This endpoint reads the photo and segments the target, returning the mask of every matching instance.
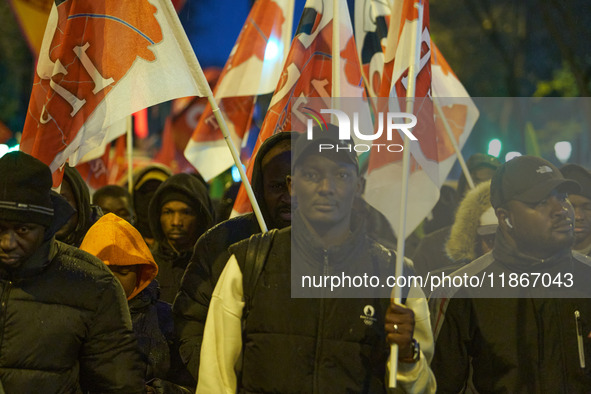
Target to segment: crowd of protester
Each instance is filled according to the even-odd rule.
[[[92,193],[75,168],[66,166],[60,192],[53,192],[50,168],[23,152],[10,152],[0,160],[0,393],[309,393],[388,393],[389,374],[395,374],[397,391],[411,393],[591,393],[591,287],[584,283],[591,274],[591,172],[575,163],[558,168],[544,159],[526,155],[503,163],[488,155],[476,154],[467,161],[474,188],[463,178],[456,189],[447,185],[429,219],[422,224],[423,236],[411,235],[403,265],[406,276],[462,278],[492,278],[484,287],[443,286],[429,289],[426,282],[401,284],[401,299],[390,299],[391,287],[342,288],[330,293],[326,286],[303,287],[297,278],[374,275],[382,280],[395,272],[396,236],[386,218],[364,200],[364,175],[356,154],[345,149],[318,153],[320,144],[342,145],[333,126],[309,139],[290,132],[275,134],[261,146],[253,165],[252,186],[269,231],[263,234],[254,213],[228,218],[236,187],[216,206],[210,197],[207,183],[197,174],[174,174],[162,165],[151,166],[135,172],[131,188],[111,184]],[[551,276],[550,286],[529,285],[534,274]],[[527,275],[528,283],[514,282],[508,280]],[[398,359],[389,360],[395,347]]]

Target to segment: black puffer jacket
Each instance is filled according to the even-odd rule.
[[[181,341],[180,350],[182,358],[191,373],[197,380],[199,365],[199,358],[203,336],[203,332],[211,296],[220,275],[230,256],[227,248],[233,244],[261,231],[254,214],[250,213],[245,215],[222,222],[204,233],[195,246],[192,257],[182,281],[180,290],[173,306],[173,311],[177,336]],[[285,132],[276,134],[270,137],[261,148],[255,158],[252,182],[252,188],[259,204],[267,225],[271,226],[268,212],[264,203],[264,188],[262,176],[262,159],[268,151],[281,141],[292,138],[296,133]]]
[[[98,258],[53,239],[52,234],[57,226],[53,226],[48,232],[48,237],[34,254],[15,271],[0,270],[0,297],[2,301],[0,312],[0,380],[6,393],[116,393],[127,394],[144,392],[142,365],[136,340],[133,334],[125,297],[121,286],[108,269]],[[68,204],[61,197],[53,195],[56,217],[64,212],[56,207],[56,199],[61,200],[60,204]]]
[[[171,247],[166,238],[160,223],[160,215],[163,197],[168,193],[181,193],[187,196],[193,202],[192,207],[197,213],[198,223],[198,230],[199,236],[214,224],[214,210],[205,185],[194,175],[180,173],[169,178],[159,186],[150,203],[149,210],[149,216],[152,233],[156,241],[152,248],[153,256],[160,269],[156,278],[160,284],[161,294],[161,300],[172,303],[180,286],[181,280],[192,253],[191,250],[179,253]]]

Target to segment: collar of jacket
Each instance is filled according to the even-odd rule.
[[[360,250],[364,245],[364,235],[362,229],[362,224],[352,218],[351,232],[344,242],[339,245],[333,246],[326,249],[319,241],[308,229],[306,223],[298,210],[296,210],[292,222],[292,243],[306,259],[315,262],[322,264],[326,256],[333,267],[338,266],[346,262]]]
[[[158,282],[154,279],[149,285],[134,297],[128,301],[128,305],[131,312],[141,311],[142,310],[150,305],[156,304],[159,299],[160,295],[160,291]]]
[[[186,261],[188,262],[192,255],[193,251],[192,249],[184,252],[178,252],[169,244],[167,240],[163,240],[162,242],[156,242],[156,246],[155,250],[158,255],[174,262],[177,261]]]
[[[522,253],[510,245],[503,235],[499,228],[495,236],[495,245],[492,252],[495,259],[510,268],[516,272],[529,272],[537,270],[543,272],[549,268],[565,262],[570,261],[572,257],[572,253],[570,248],[566,248],[554,255],[545,259],[539,259]]]
[[[51,239],[44,241],[34,254],[21,265],[14,270],[0,269],[0,278],[10,280],[17,283],[22,280],[38,275],[49,265],[57,253],[58,248],[57,243],[59,242],[52,238]]]

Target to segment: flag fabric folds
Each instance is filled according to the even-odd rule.
[[[408,204],[406,210],[406,236],[412,232],[429,213],[439,198],[439,190],[455,162],[456,156],[445,130],[445,123],[449,126],[461,150],[478,117],[478,111],[462,85],[430,38],[429,27],[429,5],[427,0],[395,0],[392,4],[385,50],[382,78],[379,84],[373,79],[374,87],[378,92],[378,111],[406,111],[406,95],[410,77],[409,72],[412,61],[412,49],[415,44],[414,37],[419,41],[419,64],[414,65],[416,72],[416,83],[414,111],[418,121],[412,132],[419,141],[411,141],[410,147],[411,157],[408,187]],[[386,155],[372,152],[369,162],[366,191],[366,200],[386,215],[393,227],[397,231],[400,215],[400,192],[402,181],[402,153]],[[423,7],[423,18],[420,22],[421,31],[417,32],[419,21],[418,7]],[[433,105],[441,106],[446,122],[437,113]],[[404,144],[401,136],[395,143]]]
[[[90,152],[107,144],[108,140],[107,130],[118,121],[143,108],[178,97],[207,95],[207,91],[201,69],[170,1],[162,0],[93,1],[83,0],[56,0],[51,11],[41,49],[20,148],[47,163],[54,174],[67,160],[75,166]],[[54,176],[54,185],[61,181]]]
[[[258,0],[252,8],[214,90],[214,95],[222,112],[225,116],[233,142],[238,149],[250,126],[257,95],[271,93],[276,85],[284,62],[291,37],[293,18],[293,0]],[[208,103],[185,149],[185,156],[207,181],[234,165],[233,160],[211,108]]]
[[[308,107],[317,110],[321,108],[331,108],[332,89],[334,81],[332,73],[333,51],[332,43],[333,19],[333,2],[329,0],[307,0],[294,39],[291,46],[278,84],[272,98],[255,147],[254,156],[262,142],[275,133],[286,131],[294,131],[305,132],[306,122],[309,117],[306,113]],[[339,31],[340,77],[338,82],[341,97],[363,97],[364,93],[360,64],[358,58],[346,1],[339,1]],[[234,205],[234,215],[241,214],[252,210],[245,192],[241,187]],[[252,165],[248,165],[247,174],[250,178],[252,174]]]
[[[361,60],[363,75],[370,97],[377,97],[380,92],[380,87],[383,76],[384,66],[384,54],[390,21],[390,17],[394,0],[357,0],[355,3],[355,32],[357,48],[359,52],[359,56]]]

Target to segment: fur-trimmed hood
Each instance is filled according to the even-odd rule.
[[[461,261],[472,261],[478,257],[477,246],[478,239],[477,230],[480,224],[480,218],[485,211],[491,208],[490,197],[490,180],[479,184],[473,190],[469,191],[461,202],[457,210],[455,220],[452,226],[449,238],[445,246],[446,252],[449,258],[454,262]]]

